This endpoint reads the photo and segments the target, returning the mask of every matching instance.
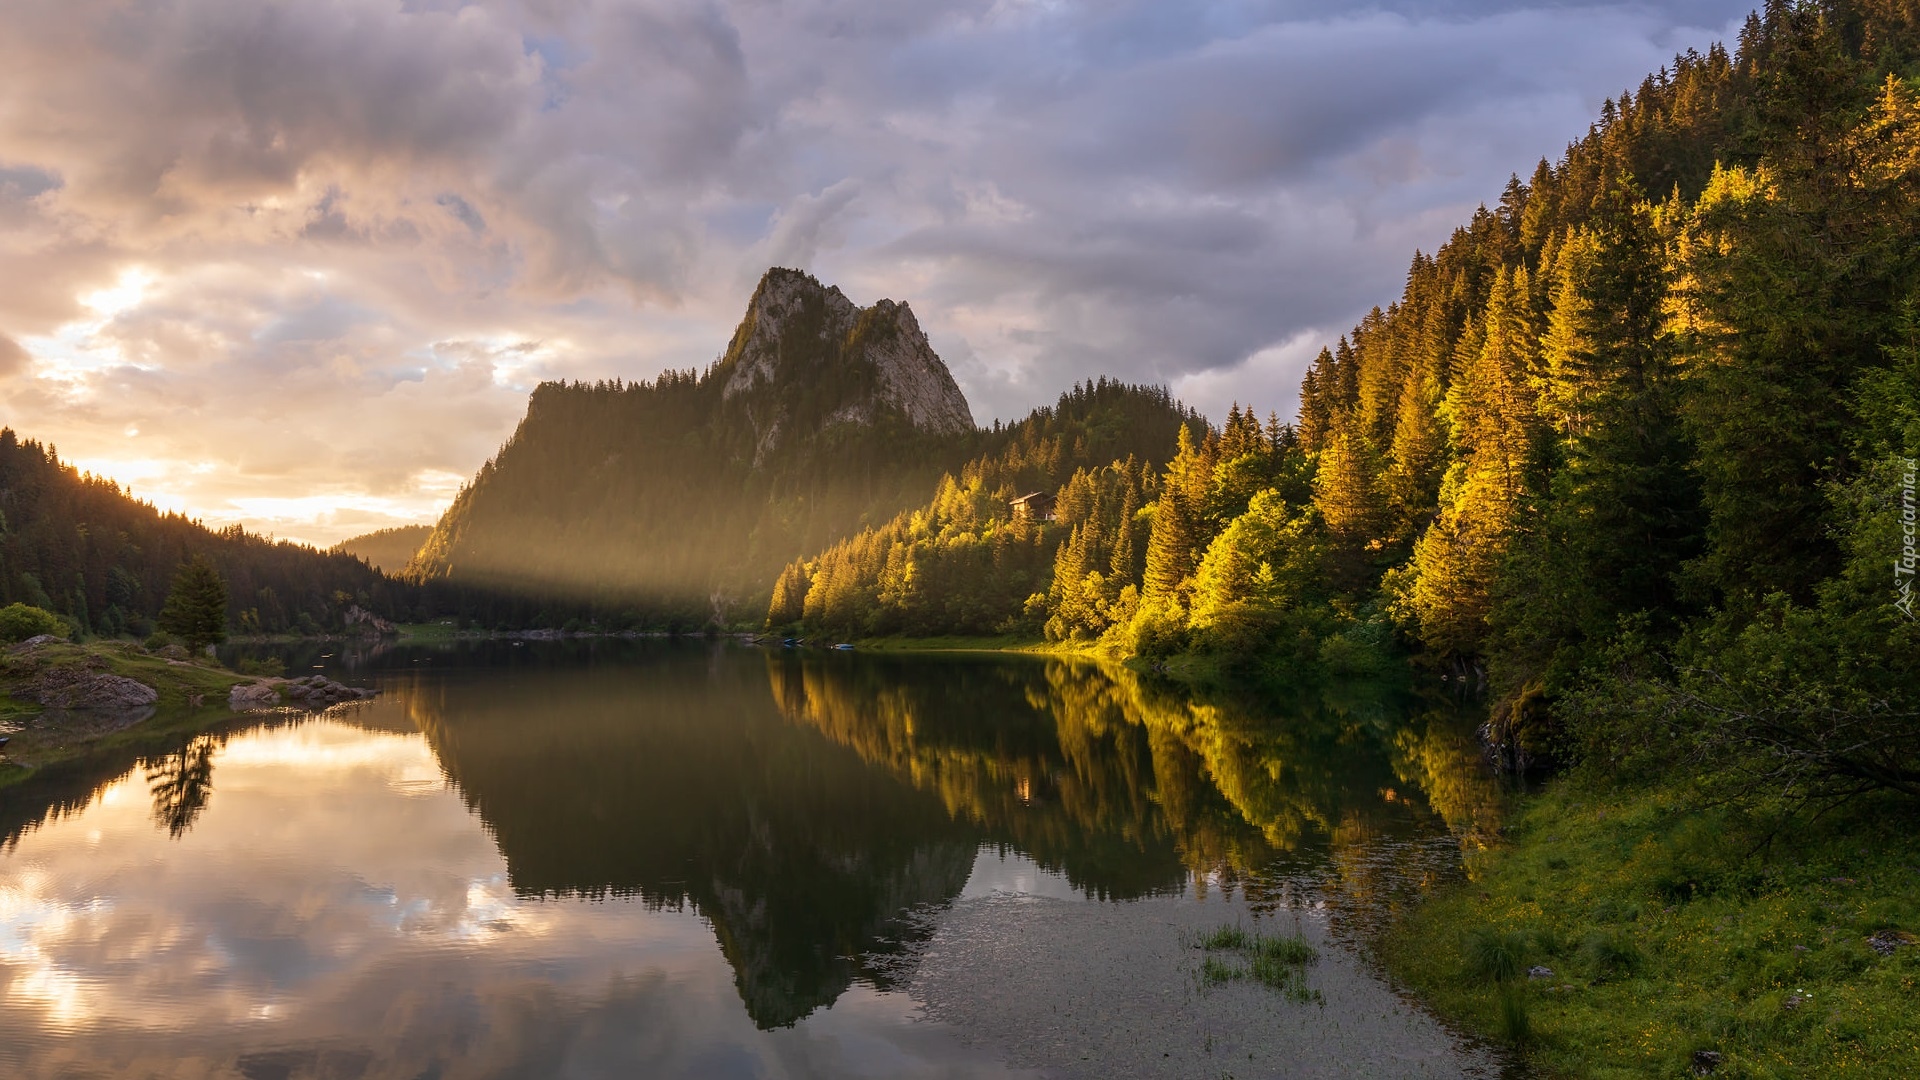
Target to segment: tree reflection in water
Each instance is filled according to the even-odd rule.
[[[1242,887],[1262,907],[1294,902],[1303,892],[1305,869],[1360,913],[1399,902],[1386,892],[1428,888],[1499,825],[1500,789],[1481,757],[1470,717],[1449,703],[1422,702],[1393,687],[1353,682],[1307,687],[1285,696],[1221,688],[1199,690],[1146,678],[1126,668],[1075,661],[1002,663],[826,657],[780,653],[767,658],[776,701],[789,721],[811,727],[916,788],[938,795],[949,814],[982,827],[988,837],[1017,848],[1093,895],[1118,899],[1181,888]]]
[[[175,838],[185,835],[207,806],[212,790],[213,758],[220,742],[210,735],[199,735],[177,751],[144,761],[144,772],[153,804],[154,821]]]
[[[1338,684],[1264,693],[1174,686],[1122,668],[1060,659],[878,655],[612,642],[535,648],[487,645],[431,654],[401,649],[372,663],[384,671],[377,707],[335,720],[424,735],[447,779],[498,844],[511,886],[523,899],[635,897],[652,907],[693,909],[709,922],[749,1014],[761,1028],[789,1026],[860,982],[885,989],[893,975],[875,960],[927,932],[915,909],[952,902],[966,886],[982,846],[1017,851],[1094,898],[1117,899],[1232,888],[1262,908],[1322,899],[1363,919],[1432,884],[1499,825],[1500,791],[1481,762],[1471,723],[1457,709],[1380,685]],[[221,732],[142,759],[157,825],[182,838],[208,805]],[[77,792],[20,785],[0,809],[11,836],[74,802]],[[95,791],[125,764],[76,764],[68,780]],[[299,719],[235,719],[249,731]]]

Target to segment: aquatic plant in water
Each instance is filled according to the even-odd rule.
[[[1194,945],[1209,954],[1202,961],[1199,978],[1202,985],[1212,987],[1247,978],[1251,978],[1281,993],[1290,1000],[1300,1003],[1325,1003],[1322,994],[1305,983],[1304,969],[1317,963],[1318,951],[1297,932],[1286,935],[1265,935],[1232,925],[1224,925],[1199,936]],[[1217,953],[1234,953],[1246,958],[1245,964],[1220,957]]]

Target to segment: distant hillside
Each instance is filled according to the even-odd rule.
[[[344,611],[354,603],[389,616],[406,614],[413,590],[385,579],[353,557],[250,534],[237,526],[215,532],[179,514],[164,513],[128,495],[109,479],[89,476],[59,461],[52,447],[19,439],[11,429],[0,429],[0,605],[22,601],[72,617],[85,631],[109,635],[151,633],[178,566],[195,554],[207,556],[227,581],[230,599],[229,622],[236,632],[314,631],[341,628]]]
[[[375,569],[390,575],[397,575],[406,567],[433,530],[430,525],[410,525],[379,530],[351,538],[334,545],[329,552],[350,555],[364,560]]]
[[[535,390],[520,428],[457,497],[407,570],[411,579],[428,585],[438,607],[494,624],[545,622],[584,610],[695,626],[744,602],[758,609],[782,564],[924,499],[939,476],[973,456],[991,435],[975,430],[967,403],[906,305],[883,300],[865,309],[804,273],[776,268],[763,277],[722,359],[702,374],[670,372],[649,383],[545,384]]]

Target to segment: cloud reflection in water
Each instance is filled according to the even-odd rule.
[[[82,812],[29,833],[0,865],[0,1028],[14,1034],[0,1044],[0,1072],[23,1079],[104,1070],[116,1076],[481,1076],[628,1075],[636,1061],[658,1076],[1004,1075],[994,1067],[972,1065],[934,1028],[909,1024],[905,999],[861,988],[791,1029],[762,1033],[745,1014],[707,923],[691,911],[651,908],[639,900],[527,900],[516,896],[492,839],[445,783],[425,739],[319,720],[236,736],[212,757],[218,788],[190,830],[176,840],[156,825],[141,773],[117,780]]]

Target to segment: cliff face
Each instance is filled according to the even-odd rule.
[[[922,500],[943,471],[959,467],[978,440],[967,402],[905,304],[883,300],[866,309],[800,271],[773,269],[762,278],[724,355],[704,374],[670,372],[647,384],[545,384],[535,390],[520,428],[456,499],[407,569],[410,577],[427,583],[529,597],[524,612],[483,604],[493,620],[536,620],[557,610],[539,599],[594,602],[644,615],[670,610],[696,623],[767,592],[783,563]]]
[[[884,299],[867,309],[854,305],[837,287],[825,286],[803,272],[776,268],[764,275],[727,352],[712,374],[722,382],[722,398],[730,411],[743,415],[751,428],[756,463],[794,437],[842,423],[872,425],[889,413],[902,417],[915,429],[937,435],[957,435],[974,430],[969,406],[944,363],[936,356],[908,305]]]

